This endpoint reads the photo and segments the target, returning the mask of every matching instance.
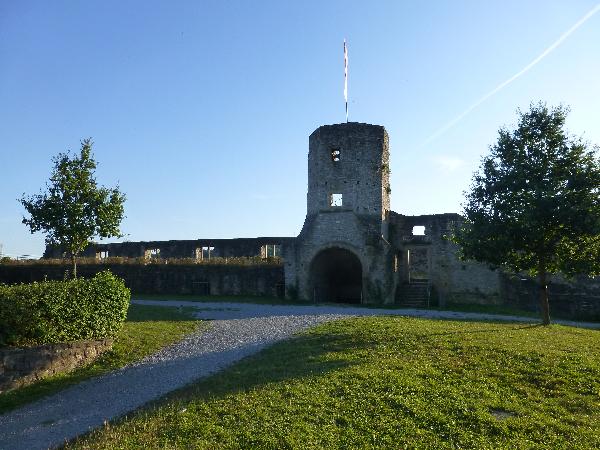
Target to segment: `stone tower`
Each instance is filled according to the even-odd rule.
[[[325,211],[351,211],[359,215],[379,216],[383,221],[390,208],[389,193],[389,153],[387,132],[382,126],[354,123],[322,126],[312,133],[309,139],[307,212],[308,216]]]
[[[286,249],[285,260],[286,284],[289,295],[318,302],[327,301],[358,303],[393,302],[393,280],[390,274],[390,267],[393,263],[393,253],[387,240],[390,190],[389,185],[389,148],[387,131],[381,126],[357,123],[345,123],[318,127],[309,137],[307,214],[303,228],[293,247]]]

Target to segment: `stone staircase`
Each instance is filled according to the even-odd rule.
[[[430,296],[429,280],[425,279],[421,279],[419,280],[412,280],[408,283],[404,283],[398,290],[396,300],[397,304],[405,307],[416,308],[429,308],[429,294]]]

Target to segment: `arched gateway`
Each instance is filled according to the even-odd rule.
[[[335,247],[320,251],[313,259],[310,266],[310,282],[312,287],[313,301],[318,302],[328,302],[361,303],[362,297],[362,266],[358,257],[350,251],[342,248]]]

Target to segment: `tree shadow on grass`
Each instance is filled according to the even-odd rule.
[[[495,328],[486,328],[484,329],[466,330],[444,331],[446,332],[431,333],[421,334],[422,337],[442,336],[459,335],[479,334],[496,333],[505,333],[507,329]],[[529,325],[516,326],[511,330],[530,330],[538,328],[541,328],[545,325],[539,324],[527,324]],[[506,322],[494,322],[490,321],[485,323],[502,325],[506,326]]]
[[[221,398],[240,392],[248,391],[270,384],[303,379],[309,377],[318,377],[330,372],[346,368],[359,363],[359,361],[344,358],[343,354],[347,351],[354,352],[373,348],[376,344],[369,340],[357,340],[355,336],[310,333],[297,336],[275,344],[236,362],[225,370],[195,382],[185,387],[173,391],[161,398],[147,404],[140,411],[151,410],[171,402],[195,400],[205,400],[216,397]]]

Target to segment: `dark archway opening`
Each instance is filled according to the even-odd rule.
[[[319,252],[314,258],[311,264],[310,271],[310,275],[313,299],[316,302],[361,303],[362,295],[362,267],[359,259],[356,255],[349,251],[341,248],[331,248]]]

